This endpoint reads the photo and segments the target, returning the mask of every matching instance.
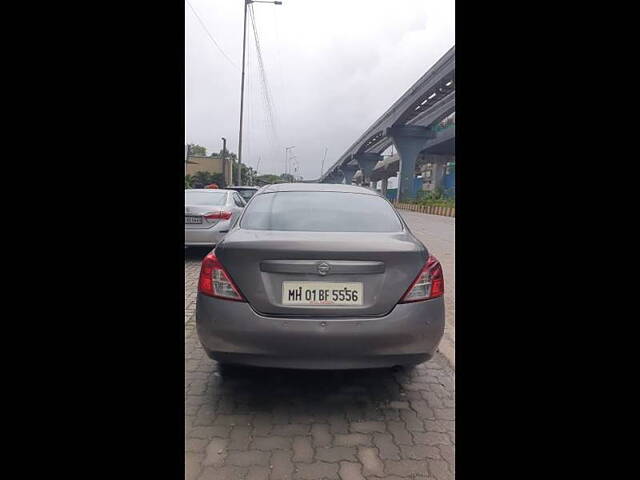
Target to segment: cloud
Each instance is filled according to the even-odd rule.
[[[284,146],[294,145],[300,173],[309,179],[318,177],[325,146],[328,150],[325,168],[330,165],[413,83],[455,43],[454,0],[283,0],[285,5],[254,4],[254,10],[267,79],[273,96],[277,138],[271,132],[261,91],[251,27],[249,22],[243,150],[243,161],[255,167],[260,156],[260,172],[281,174],[284,167]],[[230,150],[237,151],[240,90],[240,73],[213,45],[191,11],[185,4],[185,72],[186,136],[188,141],[198,143],[213,151],[221,149],[221,137],[226,136]],[[243,6],[241,1],[219,0],[190,0],[218,44],[237,65],[241,64]]]

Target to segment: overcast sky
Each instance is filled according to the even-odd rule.
[[[325,170],[400,96],[455,43],[454,0],[283,0],[283,5],[254,3],[255,18],[267,81],[271,92],[274,122],[271,128],[261,87],[256,50],[251,23],[248,18],[243,145],[243,163],[255,168],[260,157],[259,172],[281,174],[284,169],[284,147],[293,145],[299,174],[310,180],[319,176],[324,152],[328,148]],[[243,0],[188,0],[229,60],[217,49],[185,0],[185,105],[187,142],[206,146],[209,153],[222,149],[221,137],[226,137],[228,150],[238,152],[238,139],[242,40]]]

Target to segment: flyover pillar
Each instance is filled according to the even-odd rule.
[[[386,178],[381,179],[381,194],[386,197],[387,193],[388,185],[388,177],[384,177]]]
[[[406,126],[400,126],[387,128],[386,135],[391,138],[396,149],[400,159],[398,177],[398,201],[414,200],[417,194],[415,183],[415,175],[416,161],[427,140],[435,138],[435,133],[429,127],[415,126]]]
[[[438,189],[442,189],[443,187],[445,172],[447,163],[450,162],[455,161],[455,157],[451,155],[445,155],[429,154],[424,156],[424,158],[427,163],[432,165],[431,170],[431,189],[434,191]]]
[[[381,154],[371,153],[364,153],[358,153],[353,155],[353,159],[356,160],[359,166],[362,171],[363,182],[367,182],[371,188],[371,174],[375,166],[382,158]]]
[[[353,177],[358,170],[358,166],[347,165],[340,168],[344,177],[344,182],[347,186],[352,184]]]
[[[343,178],[342,173],[339,171],[333,171],[327,178],[327,182],[325,183],[335,183],[333,184],[342,183]]]

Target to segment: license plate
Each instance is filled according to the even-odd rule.
[[[186,216],[185,214],[185,224],[202,224],[202,217],[200,216]]]
[[[359,282],[293,282],[285,281],[282,285],[282,301],[283,305],[344,306],[352,306],[363,305],[363,284]]]

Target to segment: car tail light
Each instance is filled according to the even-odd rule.
[[[245,301],[245,300],[215,255],[211,251],[203,260],[201,268],[198,286],[198,291],[203,294],[209,296],[238,301]]]
[[[227,220],[231,217],[232,213],[227,211],[217,211],[219,212],[214,212],[208,213],[204,215],[204,218],[208,220]]]
[[[442,268],[436,257],[430,255],[417,277],[400,301],[400,303],[404,303],[427,300],[444,295],[444,281]]]

